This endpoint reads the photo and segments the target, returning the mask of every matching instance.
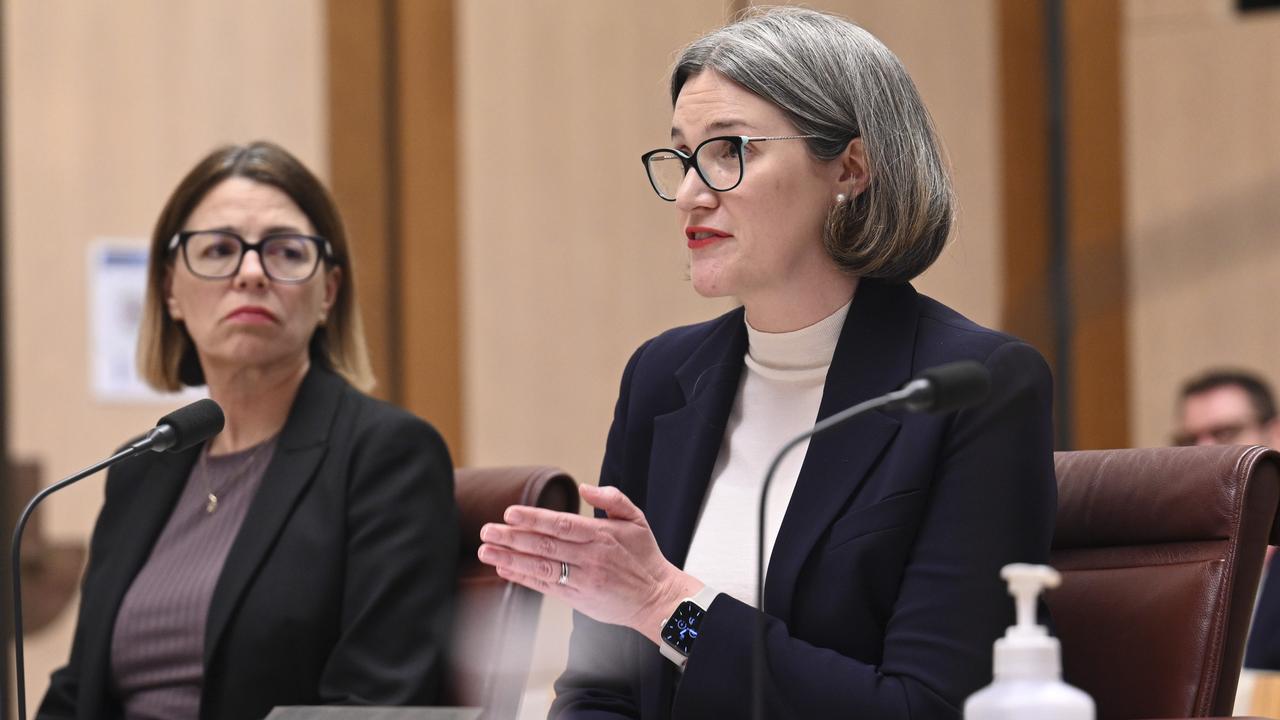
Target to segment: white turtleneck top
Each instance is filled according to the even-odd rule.
[[[816,419],[832,357],[850,305],[846,304],[829,316],[812,325],[793,332],[766,333],[747,326],[749,344],[742,376],[683,570],[715,589],[754,607],[757,578],[756,557],[759,494],[771,459],[786,441],[812,427]],[[771,552],[807,452],[808,440],[795,447],[782,461],[770,487],[766,511],[766,562]]]

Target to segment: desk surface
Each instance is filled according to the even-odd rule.
[[[264,720],[459,720],[476,720],[482,712],[481,708],[450,707],[364,707],[342,706],[292,706],[275,708]]]
[[[1253,670],[1244,668],[1240,676],[1234,710],[1235,715],[1247,715],[1271,718],[1280,717],[1280,672]]]

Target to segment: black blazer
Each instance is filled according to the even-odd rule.
[[[1267,570],[1255,608],[1252,626],[1249,633],[1244,661],[1244,668],[1275,671],[1280,669],[1280,565],[1273,557],[1271,562],[1266,566]]]
[[[1012,602],[998,573],[1006,562],[1047,562],[1056,503],[1052,452],[1050,372],[1038,352],[1018,340],[976,325],[909,287],[863,279],[860,283],[834,353],[818,414],[822,419],[865,399],[896,389],[924,368],[961,359],[979,360],[992,372],[992,395],[980,406],[940,416],[873,411],[812,439],[774,546],[766,579],[767,659],[771,681],[765,688],[768,717],[959,718],[964,698],[992,680],[992,643],[1013,620]],[[740,380],[747,341],[741,307],[715,320],[667,332],[643,345],[627,364],[606,449],[600,484],[617,485],[645,511],[660,548],[672,563],[683,565]],[[558,679],[553,718],[749,718],[754,608],[722,593],[711,605],[683,676],[642,635],[576,614],[568,670]]]
[[[215,586],[206,627],[201,719],[258,720],[279,704],[433,704],[440,690],[452,611],[458,535],[451,460],[444,442],[431,426],[404,411],[361,394],[334,373],[313,366],[300,387],[272,458]],[[93,533],[70,662],[54,673],[38,718],[115,718],[123,713],[110,679],[110,643],[119,606],[175,505],[200,448],[174,455],[148,454],[115,467],[108,475],[104,502]]]

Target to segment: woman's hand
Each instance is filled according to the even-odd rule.
[[[584,501],[608,514],[604,520],[525,506],[510,506],[504,514],[505,524],[487,523],[481,530],[480,560],[495,567],[499,576],[545,594],[563,599],[577,610],[598,621],[629,627],[659,644],[661,625],[683,599],[697,593],[703,584],[665,560],[642,512],[617,488],[582,485],[578,488]],[[568,579],[561,583],[563,564],[568,566]]]

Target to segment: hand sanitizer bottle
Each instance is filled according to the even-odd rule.
[[[1010,594],[1015,598],[1017,621],[994,645],[994,682],[969,697],[964,706],[964,720],[1095,720],[1095,705],[1086,693],[1063,682],[1061,678],[1060,646],[1057,639],[1049,635],[1046,628],[1035,623],[1038,596],[1043,589],[1057,587],[1062,579],[1053,568],[1041,565],[1011,564],[1002,568],[1001,575],[1007,582]]]

